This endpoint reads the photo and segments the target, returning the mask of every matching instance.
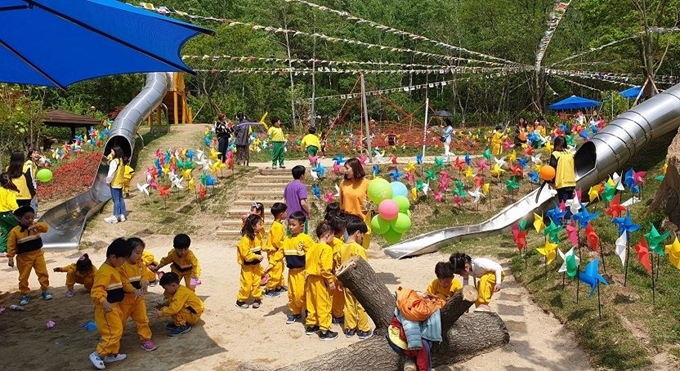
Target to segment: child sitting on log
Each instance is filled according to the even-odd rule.
[[[501,284],[504,274],[502,266],[498,263],[486,258],[476,258],[472,259],[470,256],[463,253],[453,253],[448,260],[454,273],[463,276],[463,285],[467,285],[471,273],[477,283],[476,286],[478,290],[478,299],[475,304],[476,306],[476,311],[490,311],[489,304],[493,293],[497,292],[501,290]]]

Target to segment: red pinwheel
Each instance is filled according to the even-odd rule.
[[[518,226],[516,225],[515,225],[512,230],[513,241],[514,241],[517,247],[520,252],[524,250],[526,248],[527,244],[526,237],[527,231],[525,230],[520,231]]]
[[[599,237],[590,223],[588,223],[585,231],[586,237],[588,244],[594,251],[599,252]]]
[[[617,218],[621,216],[621,213],[627,210],[626,207],[621,205],[620,202],[620,194],[616,194],[616,195],[612,200],[610,203],[610,207],[605,210],[606,213],[611,216]]]
[[[171,187],[169,186],[159,186],[158,188],[159,196],[162,197],[168,198],[170,196],[169,191]]]
[[[638,258],[640,262],[651,275],[651,271],[652,272],[650,264],[649,253],[649,247],[645,236],[643,235],[639,243],[635,247]]]
[[[458,158],[457,156],[455,160],[452,164],[452,166],[462,172],[465,168],[466,167],[466,163],[464,160],[460,160],[459,156]]]

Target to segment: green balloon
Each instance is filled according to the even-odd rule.
[[[372,218],[371,222],[371,226],[373,231],[378,234],[383,234],[387,232],[390,228],[391,225],[390,222],[384,219],[381,216],[377,215]]]
[[[405,213],[409,210],[410,206],[410,203],[407,197],[400,195],[393,197],[393,201],[395,201],[399,207],[399,212],[401,213]]]
[[[391,244],[395,243],[401,240],[402,234],[397,232],[392,229],[390,229],[385,233],[384,232],[383,237],[386,241],[387,242]]]
[[[412,224],[410,218],[404,213],[400,212],[397,217],[392,221],[392,225],[391,226],[394,231],[401,234],[407,232],[410,228]]]
[[[48,169],[43,168],[38,171],[36,175],[37,180],[44,183],[49,182],[53,177],[53,173]]]
[[[392,188],[390,184],[387,180],[381,178],[377,178],[370,181],[368,188],[368,195],[371,201],[375,204],[380,204],[383,200],[392,198]]]
[[[411,216],[411,212],[409,209],[408,211],[407,209],[406,214],[409,218],[413,217]]]

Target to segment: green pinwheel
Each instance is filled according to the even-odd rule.
[[[492,153],[491,152],[490,148],[487,147],[483,153],[483,157],[488,160],[490,161],[493,157]]]
[[[443,168],[444,166],[444,159],[442,158],[436,157],[434,160],[435,164],[435,168]]]
[[[608,202],[612,201],[612,200],[615,196],[616,192],[616,188],[609,185],[608,182],[605,182],[605,188],[603,192],[602,193],[602,199]]]
[[[551,223],[547,226],[545,227],[543,231],[544,235],[550,236],[549,237],[550,241],[554,242],[555,243],[559,243],[559,233],[563,228],[560,224],[560,226],[556,225],[554,221],[551,220]]]
[[[516,182],[514,177],[505,181],[507,191],[510,192],[511,192],[514,190],[518,190],[519,188],[519,184]]]
[[[575,147],[576,145],[574,137],[574,134],[571,134],[565,137],[568,146],[570,146]]]
[[[463,182],[462,181],[457,179],[455,182],[455,187],[452,191],[452,194],[457,195],[462,198],[464,198],[465,197],[467,192],[465,191],[464,187],[465,187]]]
[[[421,180],[417,180],[416,183],[416,187],[417,191],[418,191],[422,192],[424,188],[425,182]]]
[[[648,243],[649,249],[653,251],[656,254],[660,256],[665,256],[664,249],[661,243],[667,239],[670,234],[670,230],[663,234],[660,234],[653,224],[650,222],[651,229],[650,232],[646,233],[645,237]]]
[[[425,179],[428,181],[436,181],[437,179],[437,170],[436,168],[434,169],[425,171]]]

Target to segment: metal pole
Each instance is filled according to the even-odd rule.
[[[423,159],[423,164],[426,150],[426,142],[428,123],[429,103],[429,98],[426,97],[425,106],[425,119],[423,137],[422,155]]]
[[[364,114],[364,118],[366,133],[366,142],[368,154],[369,159],[371,163],[373,162],[371,144],[371,137],[369,125],[368,110],[366,98],[365,83],[364,75],[362,72],[360,75],[361,89],[362,99],[362,103]]]

